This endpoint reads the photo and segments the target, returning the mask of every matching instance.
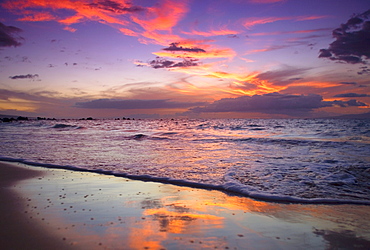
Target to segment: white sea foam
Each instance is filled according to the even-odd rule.
[[[218,120],[146,120],[124,121],[101,120],[87,121],[72,120],[56,121],[32,121],[0,124],[0,159],[21,162],[38,166],[63,168],[82,171],[89,171],[125,177],[206,188],[226,190],[261,199],[283,200],[292,202],[349,203],[370,204],[370,122],[365,120],[263,120],[222,119]]]

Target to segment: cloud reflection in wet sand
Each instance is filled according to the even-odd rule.
[[[234,248],[238,249],[250,246],[254,249],[273,249],[323,248],[333,246],[333,237],[344,237],[346,246],[358,247],[370,245],[370,227],[366,220],[370,215],[369,206],[333,205],[309,205],[274,203],[258,201],[243,197],[229,195],[218,191],[211,191],[150,182],[135,181],[103,175],[52,169],[44,169],[48,172],[44,177],[20,182],[14,188],[26,203],[25,214],[29,222],[40,224],[60,236],[61,240],[75,247],[88,247],[92,249],[114,248],[123,249],[159,249]]]

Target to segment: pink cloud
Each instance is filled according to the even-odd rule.
[[[276,22],[279,21],[289,20],[298,21],[303,21],[314,20],[324,18],[328,16],[287,16],[285,17],[254,17],[248,18],[245,20],[243,25],[248,29],[252,28],[253,26],[258,25]]]
[[[165,0],[161,5],[153,7],[147,8],[146,15],[145,19],[133,16],[132,19],[133,21],[141,26],[147,31],[152,31],[156,30],[169,31],[181,20],[188,11],[187,1],[173,1]]]
[[[204,32],[205,31],[199,31],[193,30],[190,32],[183,32],[184,34],[191,35],[195,35],[207,37],[214,36],[231,35],[236,35],[240,33],[239,31],[231,30],[224,28],[226,29],[212,30],[208,31]]]

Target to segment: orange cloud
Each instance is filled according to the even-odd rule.
[[[77,30],[77,29],[67,26],[68,27],[64,27],[63,29],[71,32],[76,32]]]
[[[233,57],[237,54],[234,51],[228,48],[224,48],[226,49],[212,49],[212,50],[201,53],[202,52],[155,52],[152,54],[162,57],[178,58],[181,57],[188,57],[201,59],[201,58],[205,59],[210,58],[226,58]]]
[[[136,37],[140,35],[139,34],[129,29],[125,28],[119,28],[119,31],[125,35],[132,36]]]
[[[325,88],[341,86],[341,84],[336,82],[330,82],[314,81],[306,82],[308,81],[304,82],[294,83],[290,85],[292,86],[308,86],[312,88]]]
[[[139,38],[139,41],[142,43],[146,44],[153,43],[161,45],[165,46],[175,41],[181,40],[182,38],[177,35],[171,34],[165,34],[155,31],[144,31],[144,32],[140,34],[143,38]]]
[[[20,21],[29,21],[33,22],[42,21],[49,21],[56,20],[56,17],[52,15],[49,13],[38,12],[34,12],[30,11],[30,14],[22,18],[18,19]]]
[[[260,72],[253,72],[249,74],[230,73],[224,72],[213,72],[205,77],[210,77],[235,80],[230,84],[228,89],[225,89],[225,92],[230,93],[234,95],[251,95],[264,94],[274,92],[278,92],[287,88],[286,86],[277,86],[267,80],[259,79]]]
[[[197,76],[207,78],[214,78],[228,80],[220,86],[206,84],[200,88],[192,84],[186,83],[179,84],[168,86],[171,91],[177,92],[188,95],[198,95],[202,93],[217,96],[217,99],[229,97],[230,94],[235,96],[248,95],[254,95],[270,93],[285,90],[288,86],[277,86],[272,82],[258,78],[261,72],[253,72],[248,74],[236,73],[231,73],[219,71],[213,71],[210,66],[202,68],[201,65],[197,67],[181,68],[171,69],[171,70],[188,74],[193,76]]]
[[[188,12],[187,1],[173,1],[165,0],[160,6],[152,7],[147,9],[147,20],[143,20],[136,17],[132,18],[134,22],[140,25],[147,31],[161,30],[164,31],[171,31],[172,28],[177,25],[178,21]]]
[[[112,1],[84,0],[77,1],[69,0],[48,1],[44,0],[17,0],[13,1],[8,1],[2,4],[3,7],[18,14],[25,15],[18,20],[23,21],[49,21],[54,20],[66,26],[64,30],[76,31],[69,26],[86,21],[95,21],[113,26],[126,35],[139,37],[139,41],[145,44],[152,43],[167,45],[173,41],[182,40],[179,36],[172,34],[172,29],[184,16],[188,11],[187,1],[176,1],[164,0],[160,5],[146,8],[131,5],[122,1]],[[41,9],[45,10],[42,12],[36,12],[32,9]],[[68,14],[63,10],[69,10]]]
[[[20,11],[21,14],[27,14],[30,10],[27,8],[42,8],[47,9],[50,13],[44,12],[43,15],[50,16],[55,16],[50,14],[58,10],[72,10],[75,14],[66,17],[58,16],[56,15],[54,19],[61,23],[65,25],[70,25],[81,22],[84,20],[92,20],[101,22],[114,24],[127,25],[127,22],[120,19],[118,16],[126,13],[122,12],[118,13],[108,9],[100,8],[96,5],[99,1],[93,1],[93,2],[85,0],[79,1],[65,0],[57,1],[35,0],[17,0],[13,1],[8,1],[3,4],[3,7],[13,11]],[[18,20],[29,20],[22,18]],[[34,18],[33,21],[39,21]],[[123,5],[119,8],[123,9]]]

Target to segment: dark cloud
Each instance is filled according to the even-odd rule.
[[[358,83],[354,82],[340,82],[340,84],[351,85],[355,85]]]
[[[178,51],[187,52],[191,52],[202,53],[206,52],[206,51],[200,48],[186,48],[178,45],[181,43],[172,43],[171,42],[170,47],[162,49],[166,51],[171,51],[173,52]]]
[[[181,61],[174,61],[168,60],[164,58],[157,57],[156,59],[149,62],[149,64],[152,68],[156,69],[163,68],[168,68],[185,67],[198,66],[199,64],[199,60],[197,59],[190,58],[185,58]]]
[[[345,101],[323,101],[322,96],[314,94],[304,95],[292,95],[276,93],[271,93],[263,95],[245,96],[234,98],[225,98],[214,102],[203,107],[198,107],[190,109],[192,111],[197,113],[206,112],[258,112],[268,114],[283,114],[295,116],[303,116],[316,109],[335,106],[345,107],[358,106],[367,106],[367,104],[355,100]]]
[[[358,72],[356,73],[360,75],[366,74],[370,74],[370,69],[366,66],[362,67],[360,67],[360,71]]]
[[[337,100],[330,102],[334,105],[341,107],[360,107],[369,106],[366,103],[357,101],[358,100],[353,99],[352,100],[346,101],[337,101]]]
[[[107,99],[99,99],[85,102],[77,102],[74,106],[79,108],[98,109],[160,109],[164,108],[166,109],[183,108],[187,108],[206,104],[199,102],[194,103],[190,102],[173,102],[165,99],[151,100],[129,99],[130,100]]]
[[[25,75],[21,75],[9,76],[9,78],[14,80],[17,79],[36,79],[40,76],[37,74],[27,74]]]
[[[370,10],[367,11],[351,18],[346,22],[348,23],[343,24],[332,32],[335,41],[330,44],[328,49],[321,49],[320,51],[319,58],[327,58],[334,61],[340,61],[352,64],[362,63],[365,64],[368,58],[370,60],[370,23],[369,18],[370,14]]]
[[[365,94],[349,93],[343,93],[345,94],[340,94],[333,96],[336,97],[370,97],[370,95]]]
[[[264,95],[244,96],[233,98],[227,98],[216,101],[204,107],[193,108],[192,111],[197,112],[258,112],[270,114],[293,114],[291,115],[306,113],[318,108],[332,106],[331,103],[324,102],[321,96],[313,94],[307,95],[290,95],[275,93],[270,93]]]
[[[100,1],[96,3],[92,3],[87,5],[94,8],[97,8],[112,12],[119,13],[138,12],[143,10],[145,9],[139,6],[132,6],[132,4],[127,2],[123,5],[123,4],[110,0],[103,0],[105,1]]]
[[[16,27],[12,26],[7,26],[0,22],[0,47],[20,46],[22,44],[18,41],[22,39],[21,37],[16,37],[15,34],[16,34],[22,31],[22,30]]]

